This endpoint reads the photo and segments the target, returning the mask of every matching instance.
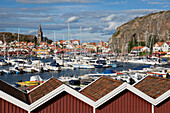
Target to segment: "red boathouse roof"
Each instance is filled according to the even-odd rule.
[[[170,89],[170,79],[163,78],[159,77],[152,76],[148,76],[134,86],[135,87],[146,94],[155,99],[159,97],[161,95],[166,92]]]
[[[27,98],[27,94],[20,90],[14,87],[9,84],[5,83],[4,81],[0,80],[0,90],[18,99],[26,103],[28,103]]]
[[[35,89],[29,93],[28,92],[30,102],[32,103],[44,96],[49,93],[63,84],[63,82],[59,81],[59,80],[53,77],[54,78],[52,78],[46,82]]]
[[[63,84],[63,82],[62,82],[57,79],[53,77],[54,78],[52,78],[46,82],[41,85],[38,86],[32,89],[29,93],[25,93],[25,92],[18,89],[14,87],[9,84],[6,83],[1,80],[0,81],[0,91],[1,89],[4,93],[5,92],[10,95],[28,104],[30,104],[34,102],[44,96],[52,91]]]
[[[122,84],[123,82],[113,79],[109,77],[102,76],[102,77],[93,83],[91,84],[81,91],[81,93],[93,100],[96,101],[112,91]]]

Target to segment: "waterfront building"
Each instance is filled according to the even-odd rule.
[[[94,81],[79,91],[74,90],[73,88],[69,86],[55,78],[51,78],[44,83],[32,89],[25,92],[18,89],[8,84],[1,80],[0,81],[0,113],[170,113],[170,103],[169,99],[170,95],[170,80],[165,78],[156,77],[152,76],[148,76],[132,86],[126,83],[107,77],[103,76]]]
[[[80,45],[80,41],[78,40],[73,40],[71,41],[72,43],[75,47],[79,45]]]
[[[83,48],[87,50],[89,51],[87,52],[97,52],[97,47],[95,42],[91,42],[87,43],[86,42],[82,44]]]
[[[149,52],[150,50],[148,47],[144,46],[136,46],[132,48],[130,53],[133,54],[138,54],[138,52],[141,53],[146,51]]]
[[[0,46],[4,45],[3,44],[3,41],[0,40]]]
[[[158,42],[154,44],[153,47],[153,52],[159,51],[160,53],[160,51],[163,52],[168,52],[169,47],[169,43],[165,42]]]

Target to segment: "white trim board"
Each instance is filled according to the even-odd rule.
[[[19,107],[27,111],[29,110],[29,105],[14,97],[0,90],[0,98],[1,98]]]

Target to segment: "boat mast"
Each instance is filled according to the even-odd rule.
[[[68,22],[68,44],[70,45],[70,40],[71,42],[70,37],[70,31],[69,20]],[[70,52],[70,48],[67,49],[69,49],[69,53]],[[70,54],[69,55],[69,60],[70,58]],[[69,46],[69,47],[70,47],[71,46]]]
[[[62,43],[62,47],[63,55],[63,68],[64,66],[64,43]],[[64,32],[63,34],[63,42],[64,40]]]
[[[18,30],[18,46],[17,55],[17,59],[19,56],[19,52],[18,54],[20,44],[19,41],[19,28]]]
[[[81,45],[81,38],[82,34],[81,36],[82,28],[82,26],[80,26],[80,43],[79,41],[80,47],[80,56],[82,56],[82,52]]]
[[[55,49],[55,59],[56,57],[56,40],[55,33],[55,29],[54,31],[54,37]]]
[[[169,33],[167,29],[167,39],[169,43]]]
[[[138,34],[138,58],[139,56],[139,32]]]
[[[5,42],[5,38],[3,33],[4,46],[4,60],[5,58],[6,49]]]

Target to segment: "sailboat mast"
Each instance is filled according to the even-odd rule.
[[[80,49],[80,55],[82,55],[82,50],[81,46],[82,38],[82,26],[80,26],[80,43],[79,41]]]
[[[70,32],[69,21],[68,23],[68,41],[70,36]]]
[[[19,41],[19,28],[18,31],[18,46],[17,55],[17,59],[19,55],[19,52],[18,54],[20,44]]]
[[[64,66],[64,43],[62,43],[62,47],[63,55],[63,68]],[[63,42],[64,40],[64,32],[63,34]]]
[[[138,34],[138,57],[139,55],[139,32]]]
[[[55,59],[56,57],[56,40],[55,33],[55,29],[54,31],[54,37],[55,49]]]
[[[5,44],[5,38],[3,33],[4,46],[4,60],[5,58],[6,49]]]
[[[167,29],[167,39],[169,43],[169,33]]]

